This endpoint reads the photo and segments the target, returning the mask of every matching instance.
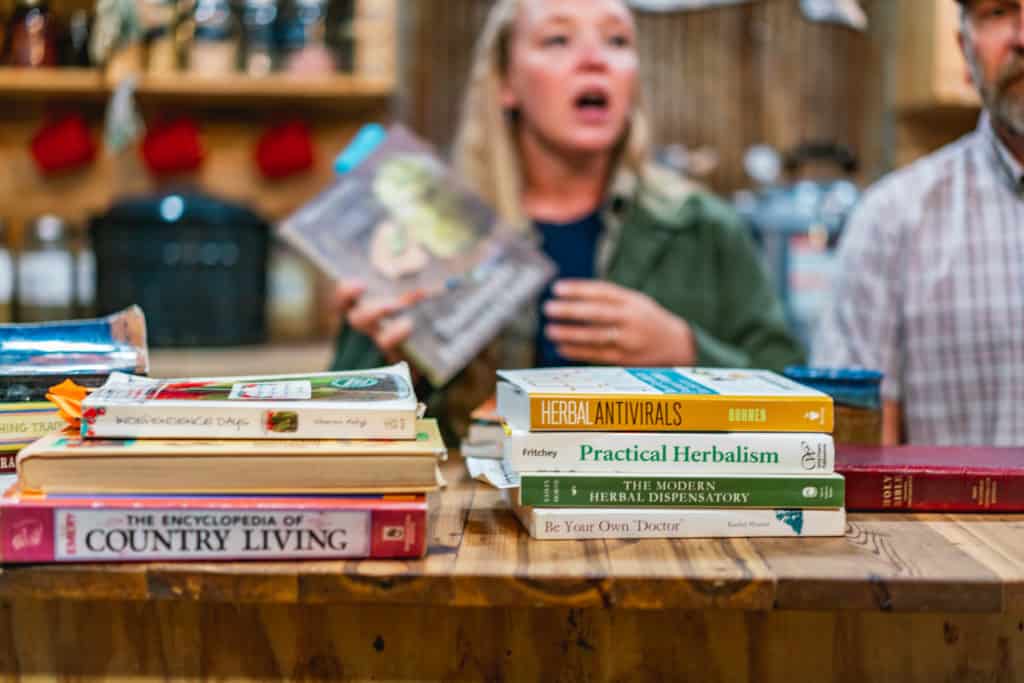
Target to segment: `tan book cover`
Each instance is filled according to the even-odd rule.
[[[447,452],[434,419],[418,419],[415,440],[230,440],[84,439],[71,429],[49,434],[20,452],[17,462],[18,480],[23,489],[48,493],[356,493],[413,493],[434,490],[442,483],[437,466]]]

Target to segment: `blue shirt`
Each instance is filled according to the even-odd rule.
[[[600,214],[595,212],[568,223],[549,223],[535,220],[535,226],[541,237],[541,245],[544,252],[557,265],[557,278],[589,279],[595,277],[595,261],[597,246],[603,227]],[[542,293],[539,303],[539,325],[536,340],[535,367],[579,365],[579,363],[565,359],[557,352],[555,344],[545,335],[544,329],[549,322],[543,311],[544,303],[553,298],[552,289],[550,285]]]

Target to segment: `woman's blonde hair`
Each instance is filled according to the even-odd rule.
[[[503,107],[501,101],[501,87],[509,65],[513,27],[524,0],[498,0],[489,13],[484,29],[477,43],[453,151],[453,164],[463,180],[493,206],[501,218],[511,225],[526,226],[521,201],[522,173],[516,137],[517,121]],[[648,127],[638,88],[635,95],[634,108],[625,134],[616,151],[613,172],[623,165],[641,176],[648,160]]]

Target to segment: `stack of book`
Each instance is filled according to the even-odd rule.
[[[64,423],[53,404],[45,399],[50,387],[69,377],[82,386],[96,387],[102,384],[112,372],[118,371],[144,374],[148,373],[148,354],[145,332],[145,318],[140,308],[133,306],[104,318],[37,323],[0,324],[0,474],[14,473],[15,457],[21,449],[42,436],[61,427]]]
[[[20,452],[17,463],[18,482],[0,501],[0,559],[7,562],[404,557],[420,557],[426,549],[428,496],[441,482],[438,463],[447,454],[434,420],[417,419],[419,408],[406,364],[363,371],[256,377],[158,380],[117,373],[82,402],[82,427],[49,434]]]
[[[510,428],[504,446],[507,468],[519,476],[519,488],[510,489],[513,508],[532,537],[546,539],[820,536],[842,535],[845,530],[844,479],[835,472],[831,398],[769,371],[690,368],[557,368],[498,372],[497,409]]]

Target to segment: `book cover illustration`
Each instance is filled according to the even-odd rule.
[[[313,374],[179,379],[150,379],[119,373],[113,373],[105,384],[85,398],[82,404],[82,434],[91,437],[136,438],[224,437],[229,438],[413,438],[417,403],[407,365],[400,363],[386,368]]]
[[[145,316],[139,307],[133,306],[103,318],[35,323],[0,324],[0,401],[22,401],[43,400],[48,387],[72,376],[79,385],[98,387],[113,371],[145,375],[149,369]]]
[[[780,510],[776,510],[776,518],[781,522],[789,526],[798,536],[803,532],[803,510],[799,509],[795,509],[789,510],[784,509]]]
[[[430,147],[400,126],[393,126],[377,148],[366,159],[280,225],[280,234],[333,278],[357,278],[367,283],[366,297],[393,299],[416,292],[426,297],[408,311],[414,318],[413,333],[403,349],[434,385],[444,384],[463,368],[554,275],[554,266],[525,236],[504,230],[493,211],[456,179]]]

